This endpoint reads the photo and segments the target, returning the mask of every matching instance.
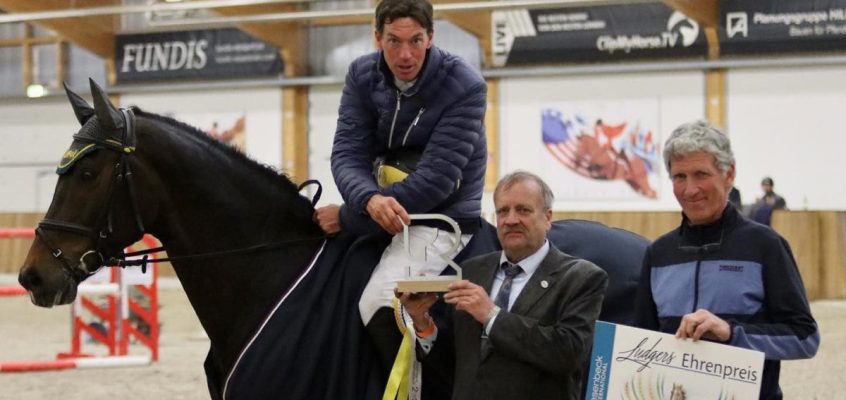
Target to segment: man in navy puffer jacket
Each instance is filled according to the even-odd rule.
[[[321,207],[315,213],[316,219],[327,234],[343,231],[358,234],[368,234],[382,230],[395,236],[376,267],[359,303],[362,319],[377,342],[400,340],[391,307],[397,280],[409,275],[439,275],[446,266],[436,255],[449,249],[453,241],[449,226],[432,220],[409,220],[409,214],[430,213],[445,214],[458,222],[462,232],[462,248],[479,227],[487,154],[484,126],[487,86],[480,74],[460,58],[433,45],[432,5],[427,0],[382,0],[376,8],[375,37],[380,50],[356,59],[349,68],[341,101],[331,160],[333,176],[346,204]],[[402,240],[403,223],[410,224],[411,256],[406,253]],[[392,363],[395,346],[392,354],[381,354],[385,363]],[[398,170],[408,173],[399,179],[392,173]]]

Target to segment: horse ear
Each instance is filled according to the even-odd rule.
[[[94,109],[80,96],[70,89],[66,82],[62,82],[67,96],[71,104],[77,119],[81,125],[84,125],[90,117],[94,115]]]
[[[89,79],[90,83],[92,96],[94,101],[94,110],[98,118],[98,120],[103,127],[110,130],[118,130],[123,128],[123,119],[120,112],[111,102],[103,90],[93,79]]]

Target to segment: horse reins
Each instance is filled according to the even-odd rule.
[[[71,222],[55,220],[46,218],[40,221],[35,231],[37,237],[50,251],[52,256],[59,261],[67,272],[81,281],[94,274],[100,266],[116,267],[141,266],[142,273],[146,273],[147,263],[154,263],[215,258],[256,253],[286,247],[296,243],[323,240],[326,235],[309,238],[289,240],[261,244],[238,249],[171,257],[150,259],[148,255],[166,251],[164,246],[127,253],[122,251],[116,256],[106,260],[102,252],[102,241],[108,238],[113,232],[113,224],[112,207],[116,187],[126,181],[129,193],[129,199],[137,228],[143,235],[145,231],[141,216],[135,197],[135,190],[129,161],[129,157],[135,150],[136,141],[134,112],[130,109],[120,108],[125,123],[121,143],[111,140],[99,140],[74,134],[74,139],[95,144],[119,153],[121,157],[114,169],[115,176],[109,189],[106,207],[98,219],[101,228],[96,230],[84,225]],[[77,267],[73,267],[61,248],[54,245],[47,235],[45,230],[55,230],[73,233],[94,239],[96,250],[89,250],[80,257]],[[309,184],[317,184],[318,188],[312,202],[312,206],[319,200],[322,190],[319,181],[309,180],[300,184],[298,191]],[[91,255],[95,255],[100,259],[92,268],[84,259]],[[139,259],[126,259],[127,257],[143,256]]]

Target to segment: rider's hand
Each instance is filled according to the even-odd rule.
[[[329,204],[329,205],[317,208],[314,213],[313,218],[327,235],[332,235],[341,231],[340,220],[340,206],[335,204]]]
[[[397,202],[395,198],[384,196],[380,194],[376,194],[369,199],[366,207],[366,211],[373,220],[381,226],[384,230],[393,235],[403,231],[403,224],[410,225],[410,219],[404,207]]]

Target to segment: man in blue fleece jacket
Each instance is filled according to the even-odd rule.
[[[781,236],[768,227],[745,218],[728,203],[728,195],[735,177],[735,162],[729,140],[723,133],[706,122],[699,121],[682,125],[675,130],[665,144],[664,157],[673,185],[674,194],[682,208],[682,222],[678,228],[658,238],[646,251],[636,304],[636,326],[674,334],[681,339],[704,339],[764,352],[765,356],[760,399],[782,399],[782,394],[778,384],[780,361],[813,357],[818,349],[820,338],[816,323],[811,314],[804,287],[789,245]]]

